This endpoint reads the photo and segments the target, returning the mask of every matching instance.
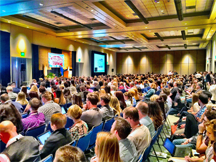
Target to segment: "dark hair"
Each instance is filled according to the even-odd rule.
[[[120,103],[121,102],[123,106],[124,107],[120,107],[123,109],[126,108],[126,105],[122,91],[117,91],[116,90],[115,95],[118,99]]]
[[[27,99],[29,95],[28,95],[27,91],[27,87],[26,86],[22,86],[21,89],[21,91],[25,93],[26,97]]]
[[[21,116],[17,109],[16,108],[12,103],[6,103],[1,105],[0,106],[0,122],[8,120],[12,122],[16,127],[17,129],[17,133],[18,133],[22,132],[23,128],[22,122],[21,120]]]
[[[115,118],[116,124],[114,130],[117,130],[118,134],[121,139],[123,139],[127,138],[128,134],[129,135],[131,131],[131,126],[129,122],[125,119],[121,117],[117,117]]]
[[[5,93],[1,95],[1,100],[5,102],[6,101],[10,99],[7,93]]]
[[[85,155],[82,151],[82,150],[77,147],[74,147],[69,145],[65,145],[65,146],[60,147],[56,152],[55,156],[57,156],[56,159],[57,162],[70,162],[68,161],[75,162],[85,162],[87,161]]]
[[[105,86],[105,88],[104,89],[107,94],[110,94],[111,89],[110,86]]]
[[[156,101],[160,106],[161,110],[163,114],[164,119],[166,119],[166,115],[165,111],[164,102],[162,99],[162,97],[160,97],[156,99]]]
[[[30,99],[35,98],[39,98],[38,93],[33,91],[29,92],[29,95]]]
[[[173,87],[173,83],[169,83],[169,86],[172,87]]]
[[[80,94],[78,93],[73,95],[74,104],[76,104],[81,107],[83,107],[82,98]]]
[[[109,104],[110,100],[111,99],[109,95],[102,95],[101,98],[101,100],[103,100],[105,104]]]
[[[203,91],[201,92],[208,96],[208,98],[211,98],[212,97],[212,93],[208,91]]]
[[[205,115],[210,122],[212,119],[216,119],[216,110],[209,110],[211,111],[207,111]]]
[[[199,95],[199,99],[203,104],[207,104],[208,102],[208,96],[204,93],[203,92]]]
[[[55,90],[56,94],[56,98],[60,98],[61,96],[62,90],[59,88],[58,88]]]
[[[46,90],[45,87],[40,87],[39,90],[39,91],[42,95]]]
[[[163,119],[161,110],[160,106],[157,102],[153,102],[152,101],[148,102],[149,112],[149,117],[153,119],[153,122],[156,130],[158,130],[156,129],[162,125],[162,123]]]

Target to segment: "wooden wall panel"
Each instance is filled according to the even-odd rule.
[[[51,48],[44,47],[40,46],[39,49],[39,70],[43,70],[43,66],[47,66],[48,68],[48,53],[52,52],[51,51]]]
[[[194,71],[204,71],[205,69],[205,59],[206,51],[204,50],[187,50],[183,51],[167,51],[147,52],[125,53],[117,53],[117,73],[146,73],[150,72],[167,74],[170,70],[176,71],[180,74],[187,74],[194,73]]]

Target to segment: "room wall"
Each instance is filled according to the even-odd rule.
[[[205,66],[206,71],[212,71],[214,74],[216,71],[216,33],[209,42],[206,48],[206,68]]]
[[[10,49],[11,55],[11,57],[21,57],[21,56],[20,52],[25,52],[25,57],[31,59],[32,59],[32,53],[31,44],[34,44],[46,47],[62,49],[64,51],[77,51],[77,55],[76,59],[77,63],[80,58],[83,65],[82,64],[82,69],[80,69],[80,75],[89,76],[91,75],[91,72],[90,51],[94,50],[97,51],[107,53],[108,57],[108,63],[109,67],[108,74],[114,74],[115,74],[116,70],[116,53],[113,51],[108,50],[95,46],[84,44],[70,40],[58,37],[48,34],[21,27],[6,23],[0,22],[0,30],[5,31],[11,33],[11,39],[10,41],[11,45]],[[114,73],[110,72],[113,67],[115,69]],[[31,77],[27,79],[31,80]],[[42,67],[37,67],[40,68]]]
[[[167,74],[170,70],[177,71],[180,75],[193,73],[196,71],[203,71],[205,70],[205,66],[206,50],[186,50],[184,51],[169,51],[147,52],[135,52],[131,53],[129,52],[121,53],[117,53],[117,64],[116,62],[117,70],[117,74],[130,73],[134,73],[141,74],[150,72],[156,73]]]

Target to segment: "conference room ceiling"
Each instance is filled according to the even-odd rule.
[[[216,0],[0,0],[0,21],[20,26],[54,35],[57,37],[64,38],[88,44],[110,49],[118,52],[170,50],[197,49],[197,48],[204,49],[214,34],[216,29]]]

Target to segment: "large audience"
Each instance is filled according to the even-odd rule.
[[[22,85],[19,89],[15,83],[8,83],[7,87],[0,85],[1,102],[0,109],[0,134],[1,142],[6,144],[5,148],[0,154],[0,161],[38,161],[52,154],[55,162],[72,161],[88,161],[83,152],[77,147],[69,145],[72,142],[79,139],[84,136],[95,127],[108,120],[114,118],[110,132],[98,132],[96,140],[94,150],[95,155],[89,160],[92,162],[102,162],[109,161],[122,162],[137,161],[149,145],[156,132],[164,123],[171,114],[178,118],[171,127],[172,135],[169,137],[176,146],[185,148],[190,147],[196,150],[201,155],[197,158],[185,157],[186,161],[200,162],[202,161],[209,162],[212,160],[216,161],[216,87],[214,75],[210,72],[196,72],[190,75],[179,75],[176,73],[169,72],[169,74],[133,74],[97,76],[91,77],[78,77],[74,76],[71,78],[58,77],[52,78],[40,78],[38,82],[34,78],[31,85]],[[42,146],[34,137],[24,135],[27,131],[45,124],[51,127],[52,133],[45,142]],[[73,121],[73,125],[68,129],[64,128],[69,117]],[[67,113],[63,115],[62,106]]]

